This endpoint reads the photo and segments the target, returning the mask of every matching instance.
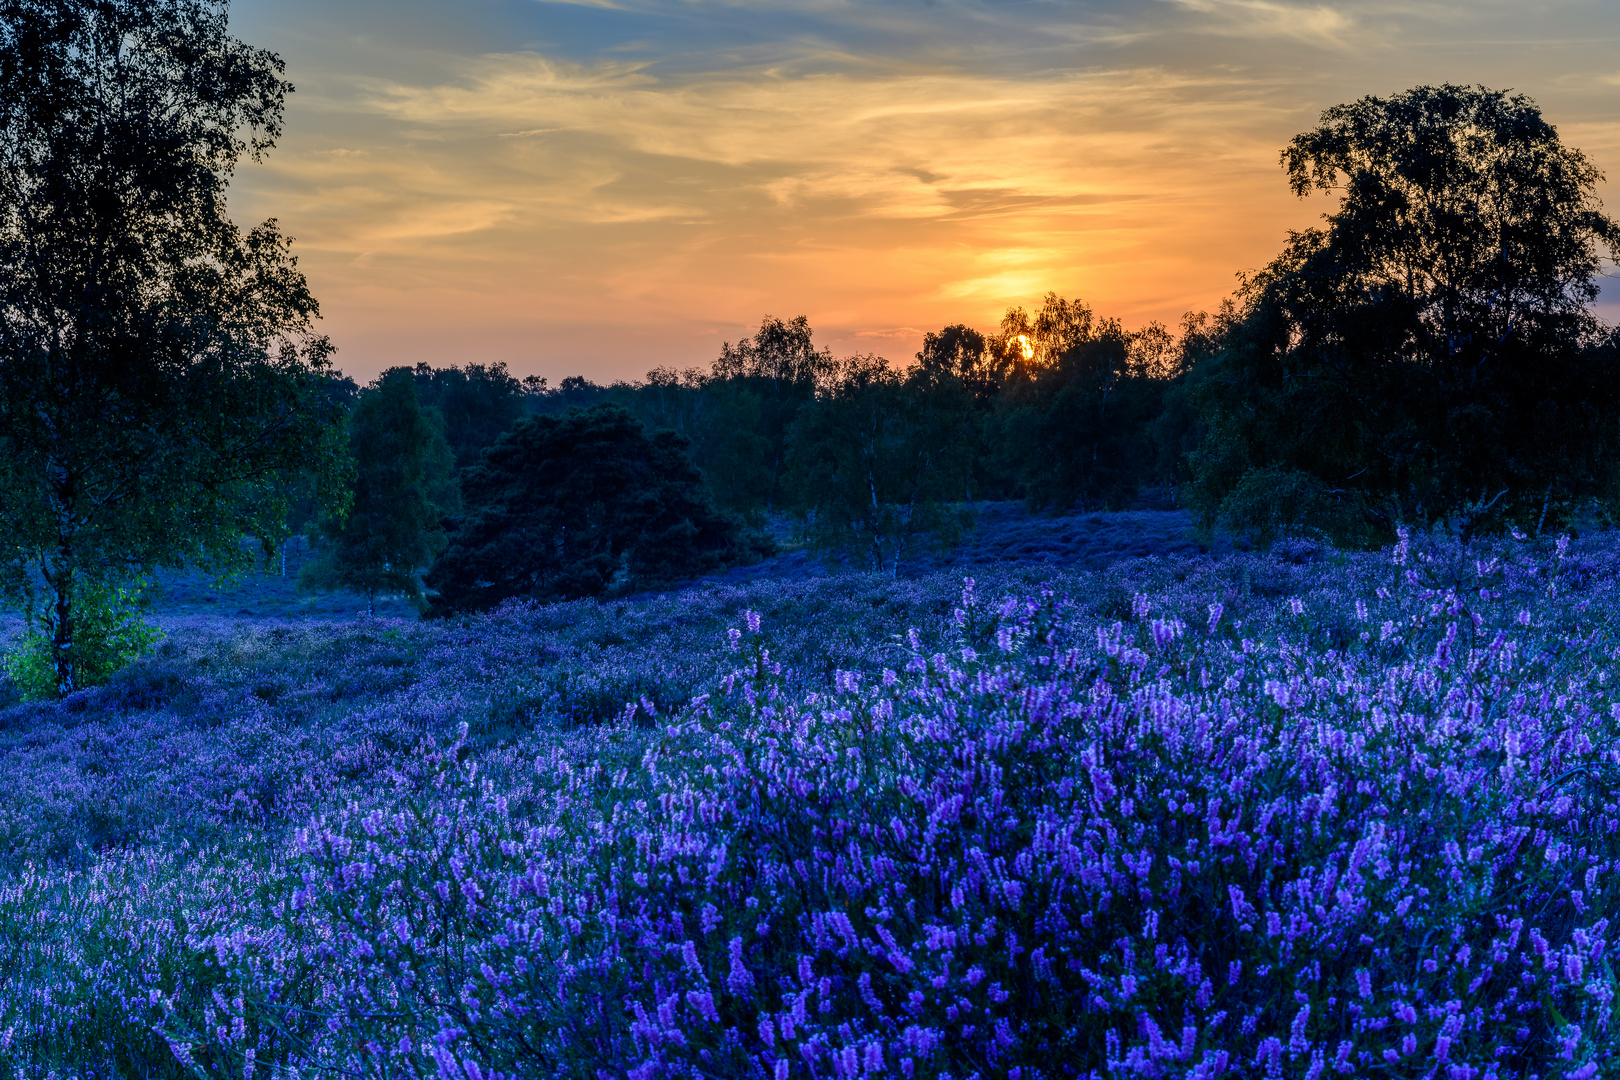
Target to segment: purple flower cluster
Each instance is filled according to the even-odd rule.
[[[121,951],[98,946],[110,1009],[199,1068],[465,1077],[967,1077],[1156,1076],[1543,1078],[1608,1076],[1617,1067],[1609,929],[1620,910],[1620,700],[1610,683],[1618,646],[1606,607],[1575,594],[1563,562],[1522,552],[1489,559],[1406,540],[1390,555],[1346,562],[1307,587],[1257,599],[1261,583],[1133,582],[1109,619],[1050,591],[991,603],[971,584],[941,620],[864,666],[798,680],[772,651],[773,622],[745,612],[712,646],[733,668],[684,706],[647,697],[626,711],[646,733],[640,764],[557,749],[492,781],[464,741],[397,765],[391,787],[309,823],[290,850],[256,872],[173,868],[167,881],[216,881],[188,903],[188,884],[145,899],[146,877],[98,866],[80,881],[35,877],[0,894],[0,928],[77,911],[86,929],[49,923],[61,954],[90,958],[90,939],[132,925]],[[24,1014],[0,1002],[0,1062],[19,1038],[42,1060],[43,1003]]]

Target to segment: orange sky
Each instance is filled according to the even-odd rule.
[[[274,215],[294,238],[345,371],[364,381],[391,364],[506,361],[516,375],[636,378],[653,366],[707,367],[723,341],[746,336],[764,315],[808,316],[821,344],[909,362],[924,332],[956,321],[991,329],[1009,304],[1034,305],[1050,289],[1135,325],[1218,304],[1242,269],[1260,266],[1279,250],[1287,229],[1308,226],[1332,202],[1294,200],[1277,163],[1280,147],[1336,102],[1449,80],[1527,92],[1567,139],[1620,178],[1620,17],[1611,3],[1287,3],[1270,0],[1173,0],[1021,3],[650,0],[515,1],[237,0],[232,23],[239,37],[282,53],[294,84],[282,140],[265,164],[241,169],[231,209],[243,222]]]

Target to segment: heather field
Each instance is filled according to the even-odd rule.
[[[1620,1075],[1608,930],[1620,908],[1620,697],[1611,674],[1620,650],[1614,538],[1456,544],[1416,537],[1388,551],[1351,555],[1296,542],[1262,553],[1200,551],[1174,515],[1012,522],[957,557],[888,577],[823,572],[796,555],[670,594],[536,607],[441,622],[288,609],[228,619],[195,600],[157,612],[167,639],[105,688],[0,710],[0,1063],[6,1076],[868,1077],[1588,1077]]]

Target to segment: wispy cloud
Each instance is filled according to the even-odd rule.
[[[1246,38],[1277,37],[1347,49],[1360,29],[1360,21],[1339,7],[1323,4],[1294,4],[1263,0],[1171,0],[1176,6],[1211,17],[1212,29],[1227,35]]]
[[[924,329],[959,321],[993,327],[1003,308],[1056,289],[1136,322],[1218,302],[1239,270],[1260,265],[1325,206],[1292,199],[1277,167],[1278,148],[1333,102],[1446,79],[1515,87],[1538,97],[1562,132],[1613,171],[1620,133],[1610,118],[1614,65],[1593,20],[1573,0],[1530,15],[1505,0],[1433,0],[1421,5],[1273,0],[1054,0],[1017,4],[946,0],[920,7],[831,0],[541,0],[484,26],[489,13],[465,15],[468,34],[487,44],[455,51],[417,41],[390,64],[369,0],[357,0],[349,54],[335,49],[295,98],[286,141],[267,166],[244,171],[236,204],[244,214],[275,213],[295,235],[346,360],[359,371],[448,346],[556,376],[580,369],[631,376],[657,363],[703,363],[718,325],[732,337],[765,312],[807,315],[834,347],[908,354]],[[1511,44],[1536,39],[1535,54]]]
[[[629,64],[568,65],[539,55],[482,57],[454,84],[426,87],[368,82],[363,107],[407,130],[421,159],[439,159],[475,145],[480,181],[549,214],[570,213],[592,220],[623,220],[626,200],[647,199],[663,217],[680,205],[688,216],[726,207],[737,196],[796,212],[812,208],[846,217],[963,218],[1028,213],[1099,213],[1110,202],[1181,193],[1179,180],[1152,167],[1180,157],[1211,163],[1253,153],[1257,122],[1274,110],[1241,79],[1193,79],[1147,69],[1031,82],[961,73],[885,75],[833,74],[784,79],[771,74],[660,80]],[[657,178],[605,202],[604,194],[639,167]],[[581,163],[592,158],[620,160],[620,168],[588,176]],[[559,170],[574,174],[566,184],[557,183]]]
[[[535,0],[536,3],[576,6],[602,10],[617,11],[630,10],[630,6],[606,0]]]

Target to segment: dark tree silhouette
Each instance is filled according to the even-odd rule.
[[[815,348],[807,318],[802,315],[788,322],[766,315],[753,337],[735,344],[723,343],[721,355],[712,366],[712,376],[732,392],[731,402],[750,411],[756,425],[749,433],[760,440],[761,455],[753,451],[752,440],[736,440],[728,447],[727,462],[735,479],[729,491],[763,494],[763,499],[746,507],[757,514],[780,508],[784,504],[788,433],[800,411],[835,374],[838,367],[828,350]]]
[[[443,423],[444,437],[454,455],[456,467],[465,468],[476,462],[480,452],[529,412],[529,393],[524,384],[510,374],[503,362],[489,365],[470,363],[463,367],[434,368],[424,363],[414,369],[417,397],[423,407],[437,412]]]
[[[1464,535],[1514,521],[1543,526],[1610,484],[1620,410],[1620,373],[1605,331],[1590,313],[1601,257],[1618,253],[1620,227],[1602,213],[1594,192],[1601,175],[1581,152],[1564,144],[1530,99],[1479,87],[1419,87],[1387,99],[1371,97],[1327,110],[1320,126],[1295,138],[1281,156],[1294,192],[1333,191],[1343,196],[1324,226],[1291,235],[1283,254],[1243,283],[1243,310],[1218,360],[1201,378],[1211,432],[1196,457],[1198,495],[1207,517],[1219,517],[1228,497],[1264,508],[1266,475],[1294,491],[1293,504],[1332,507],[1337,529],[1371,539],[1386,538],[1397,521],[1453,521]]]
[[[981,406],[986,405],[1000,392],[1009,375],[1011,366],[1006,357],[993,351],[982,334],[962,324],[953,324],[936,333],[925,333],[923,347],[916,355],[917,364],[924,372],[945,374],[957,378]]]
[[[801,411],[788,437],[789,483],[798,517],[813,543],[820,549],[847,554],[874,571],[893,571],[899,559],[921,547],[945,548],[959,539],[971,516],[965,511],[973,438],[973,399],[956,376],[937,370],[915,369],[909,379],[890,369],[882,357],[858,356],[845,359],[836,378]]]
[[[1124,509],[1136,503],[1142,486],[1155,480],[1158,457],[1153,421],[1161,414],[1171,381],[1161,355],[1166,335],[1157,325],[1131,334],[1114,319],[1089,322],[1086,337],[1074,339],[1019,392],[1004,403],[1000,423],[1002,451],[1016,460],[1016,470],[1029,505],[1065,510],[1076,505],[1090,509]]]
[[[638,422],[620,406],[606,405],[561,416],[529,416],[500,438],[461,479],[465,509],[449,545],[424,578],[434,595],[432,613],[484,610],[512,598],[547,600],[592,596],[667,583],[758,557],[758,548],[735,523],[710,508],[684,438],[667,430],[649,437]]]

